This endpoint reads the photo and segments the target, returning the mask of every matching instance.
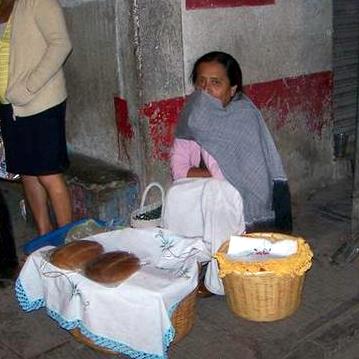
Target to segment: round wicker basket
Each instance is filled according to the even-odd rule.
[[[175,338],[171,344],[176,344],[188,334],[192,328],[194,324],[196,317],[197,290],[197,289],[197,288],[186,296],[179,304],[176,309],[173,313],[171,318],[172,324],[175,330]],[[69,331],[77,341],[103,353],[112,354],[118,355],[119,353],[94,344],[91,340],[84,336],[78,328]]]
[[[298,308],[300,304],[303,284],[305,275],[281,274],[279,275],[273,272],[262,271],[254,273],[248,272],[240,273],[235,271],[226,275],[222,278],[226,297],[226,301],[232,312],[241,317],[253,321],[268,322],[283,319],[293,314]],[[264,236],[274,241],[280,239],[280,234],[271,235],[260,233],[257,234],[251,233],[249,237],[255,238]],[[228,253],[229,241],[223,243],[217,252],[224,253]]]
[[[162,216],[164,212],[165,194],[163,187],[157,182],[151,182],[145,189],[143,193],[141,201],[140,208],[135,210],[131,213],[130,220],[131,227],[136,228],[145,228],[156,227],[161,226],[162,220]],[[161,195],[161,201],[150,204],[145,205],[147,198],[147,196],[151,188],[156,188],[160,191]],[[160,212],[160,216],[155,218],[149,219],[139,219],[143,214],[144,216],[152,211],[160,209],[161,208]]]

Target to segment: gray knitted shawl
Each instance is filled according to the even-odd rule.
[[[281,160],[271,135],[259,111],[251,101],[244,95],[236,96],[226,107],[217,99],[202,91],[195,91],[189,96],[181,113],[175,136],[182,139],[193,140],[206,150],[217,162],[225,178],[241,193],[244,203],[244,213],[246,225],[273,220],[274,214],[272,207],[273,181],[278,180],[287,181]]]

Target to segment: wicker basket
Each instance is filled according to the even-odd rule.
[[[297,310],[300,304],[303,284],[305,275],[298,275],[284,274],[278,275],[272,272],[243,273],[233,272],[222,278],[227,302],[231,310],[237,315],[248,320],[266,322],[278,320],[282,319],[291,315]],[[265,237],[273,241],[280,240],[281,234],[251,233],[248,237]],[[229,241],[223,243],[217,252],[228,253]],[[296,237],[291,238],[296,239]]]
[[[186,296],[179,304],[176,309],[173,313],[171,318],[172,324],[175,330],[175,337],[172,344],[176,344],[188,334],[192,328],[194,324],[196,317],[197,290],[197,289],[197,288]],[[89,339],[82,334],[77,328],[70,331],[74,338],[81,343],[94,349],[108,354],[113,354],[118,355],[119,353],[99,346],[95,344]]]
[[[165,194],[163,189],[161,185],[157,182],[153,182],[148,185],[145,189],[141,201],[140,208],[132,212],[130,220],[131,227],[137,228],[141,228],[156,227],[161,226],[162,222],[162,216],[164,212],[164,200]],[[148,193],[153,186],[159,189],[161,193],[161,201],[153,203],[154,204],[145,205]],[[159,208],[162,206],[161,215],[157,218],[147,220],[138,218],[139,217]]]

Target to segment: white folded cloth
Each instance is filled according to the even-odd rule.
[[[155,359],[167,358],[167,349],[174,337],[174,329],[171,323],[171,316],[178,303],[197,286],[198,276],[197,255],[200,259],[205,250],[202,240],[181,237],[169,231],[157,228],[145,229],[127,228],[86,237],[87,240],[94,240],[102,244],[106,252],[120,249],[135,253],[140,259],[142,264],[141,269],[119,285],[112,286],[99,284],[90,280],[79,272],[59,269],[48,261],[50,252],[54,247],[43,247],[29,256],[16,283],[16,295],[23,310],[28,311],[46,307],[48,314],[67,330],[79,328],[93,343],[134,358]],[[184,253],[189,255],[179,255]]]
[[[298,244],[296,240],[282,240],[273,242],[265,238],[249,238],[244,236],[232,235],[230,239],[227,255],[232,259],[242,261],[263,261],[271,259],[286,257],[296,253]]]
[[[208,265],[205,277],[205,285],[208,290],[218,295],[224,295],[224,290],[222,281],[218,275],[218,268],[217,261],[210,257],[215,254],[223,242],[229,240],[231,234],[237,233],[243,233],[245,229],[242,198],[239,192],[227,181],[213,178],[186,178],[175,181],[171,187],[167,191],[164,217],[163,219],[164,227],[180,235],[195,238],[201,238],[207,249],[207,252],[211,259]]]

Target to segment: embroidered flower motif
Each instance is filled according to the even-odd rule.
[[[160,239],[161,242],[160,247],[162,250],[162,257],[168,259],[173,259],[173,263],[169,267],[159,266],[156,267],[160,269],[165,270],[172,272],[175,276],[179,277],[190,278],[189,272],[190,272],[189,268],[194,257],[196,257],[201,250],[192,247],[189,251],[178,253],[180,254],[175,253],[176,241],[178,241],[178,237],[169,235],[165,235],[163,231],[159,230],[155,237]]]
[[[49,263],[46,259],[47,258],[51,255],[52,250],[46,252],[42,252],[42,253],[43,258],[40,264],[40,270],[43,276],[49,278],[53,278],[64,277],[69,285],[70,289],[69,296],[69,301],[70,301],[76,297],[79,297],[80,300],[85,310],[86,310],[89,305],[90,305],[89,301],[85,299],[82,293],[79,289],[78,287],[78,283],[76,284],[71,280],[70,276],[63,272],[55,270],[47,270],[47,267]],[[72,273],[76,273],[74,272],[69,272]]]
[[[249,256],[252,255],[258,255],[260,256],[269,255],[271,251],[271,248],[268,249],[264,248],[261,250],[257,250],[259,249],[254,248],[252,253],[249,254]]]
[[[168,236],[166,237],[163,232],[163,231],[160,230],[155,236],[155,237],[160,239],[161,241],[161,243],[160,248],[162,249],[162,253],[165,255],[171,257],[169,256],[173,255],[170,249],[174,247],[174,240],[168,237]]]

